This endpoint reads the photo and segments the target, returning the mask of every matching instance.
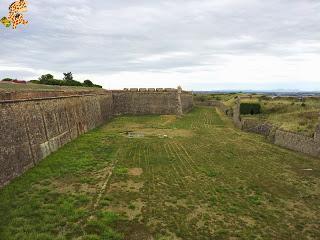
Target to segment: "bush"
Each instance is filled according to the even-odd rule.
[[[49,74],[42,75],[39,79],[39,81],[35,80],[30,81],[30,82],[40,84],[50,85],[65,86],[79,86],[89,87],[102,88],[102,86],[93,84],[90,80],[85,80],[84,83],[74,80],[71,72],[68,73],[64,73],[64,79],[62,80],[57,80],[56,78],[55,80],[53,75]]]
[[[85,80],[83,84],[83,86],[88,87],[92,87],[95,85],[89,80]]]
[[[30,83],[36,84],[40,84],[40,81],[38,80],[30,80]]]
[[[261,107],[259,103],[241,103],[240,108],[240,113],[245,115],[248,114],[252,114],[250,115],[256,114],[260,114],[261,112]]]
[[[2,81],[6,81],[9,82],[13,80],[14,79],[9,78],[6,78],[2,79]]]

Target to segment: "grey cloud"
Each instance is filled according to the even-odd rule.
[[[57,72],[68,71],[74,71],[85,74],[118,72],[125,71],[166,71],[182,68],[217,66],[223,64],[225,54],[232,55],[251,54],[267,54],[280,57],[295,56],[304,51],[320,53],[318,47],[311,45],[307,47],[296,43],[312,41],[319,42],[320,36],[320,1],[304,0],[196,0],[134,0],[112,1],[94,0],[56,0],[52,1],[36,0],[29,0],[30,6],[26,17],[31,21],[28,27],[20,27],[17,31],[1,28],[0,36],[2,44],[0,52],[2,57],[8,64],[37,69],[50,69]],[[168,54],[177,52],[188,52],[192,55],[160,59],[156,61],[142,61],[144,59],[154,55]],[[1,9],[5,8],[9,1],[1,1]],[[1,10],[1,15],[6,13]]]

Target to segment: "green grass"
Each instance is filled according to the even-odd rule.
[[[313,136],[316,127],[319,123],[320,102],[320,98],[307,98],[302,102],[295,98],[286,98],[278,98],[274,99],[266,98],[260,99],[254,98],[250,100],[248,99],[243,101],[259,102],[261,106],[262,114],[255,115],[251,116],[243,116],[246,118],[251,118],[258,119],[261,121],[267,121],[283,129],[287,130],[301,133],[306,135]]]
[[[36,167],[14,181],[0,191],[0,239],[10,240],[15,239],[139,239],[202,239],[317,239],[320,234],[319,226],[320,202],[320,160],[286,150],[267,143],[262,137],[234,129],[228,120],[211,108],[197,108],[182,118],[164,116],[120,117],[97,129],[78,138],[44,160]],[[127,138],[124,131],[144,132],[145,138]],[[163,133],[168,134],[166,138],[161,137]],[[314,171],[304,171],[307,167]]]
[[[3,82],[0,81],[0,92],[3,91],[52,91],[59,90],[68,91],[72,91],[79,90],[77,91],[92,90],[98,91],[100,90],[95,88],[79,87],[57,86],[51,85],[46,85],[29,83],[25,84],[17,84],[13,83]]]

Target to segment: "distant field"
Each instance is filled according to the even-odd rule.
[[[260,136],[236,130],[230,122],[211,108],[196,108],[190,113],[181,118],[166,116],[119,117],[104,126],[78,138],[44,160],[36,167],[17,179],[0,191],[0,239],[10,240],[77,239],[179,240],[264,239],[264,240],[319,239],[320,233],[319,223],[320,209],[320,160],[309,157],[280,148],[267,142]]]
[[[65,91],[84,90],[97,90],[97,88],[76,87],[58,86],[49,85],[37,84],[30,83],[24,84],[20,84],[1,82],[0,80],[0,91],[30,91],[28,90],[37,91],[46,91],[61,90]]]

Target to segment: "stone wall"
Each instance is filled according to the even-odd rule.
[[[23,95],[26,99],[16,99],[12,100],[12,96],[0,102],[0,187],[6,184],[16,177],[35,165],[47,156],[80,135],[102,124],[115,115],[126,114],[177,114],[179,104],[183,113],[193,108],[192,94],[187,92],[178,93],[177,89],[155,90],[139,90],[115,91],[106,91],[102,94],[88,94],[77,92],[78,95],[67,96],[63,94],[61,96],[55,97],[49,94],[49,98],[38,98],[38,93],[28,96],[37,96],[35,99],[29,99]]]
[[[15,177],[20,175],[29,168],[36,165],[41,160],[68,142],[82,134],[98,126],[112,117],[112,93],[107,94],[91,96],[60,97],[52,99],[22,100],[0,102],[0,186],[4,185]]]
[[[277,145],[296,151],[311,155],[316,157],[320,157],[320,143],[315,141],[314,140],[313,138],[295,133],[282,130],[276,130],[274,139],[274,143]]]
[[[193,96],[191,93],[187,92],[182,92],[181,94],[181,98],[182,112],[185,113],[190,111],[194,107]]]
[[[233,116],[232,116],[234,124],[235,124],[235,126],[241,129],[242,129],[242,126],[240,112],[240,104],[241,106],[240,98],[238,98],[234,107],[233,108]]]
[[[191,93],[182,91],[180,92],[176,89],[126,89],[126,91],[112,91],[113,95],[114,109],[114,115],[128,114],[133,115],[158,114],[181,114],[186,112],[193,108],[193,97]]]
[[[268,123],[262,123],[257,120],[249,119],[244,119],[240,121],[241,129],[250,132],[252,132],[266,136],[269,136],[271,133],[274,127],[272,124]]]

